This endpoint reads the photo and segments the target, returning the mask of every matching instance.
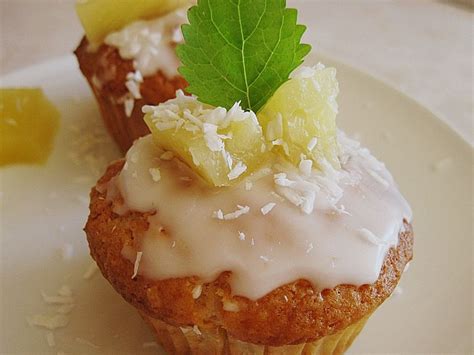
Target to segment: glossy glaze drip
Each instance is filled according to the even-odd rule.
[[[141,248],[142,254],[139,274],[156,279],[191,276],[199,276],[204,281],[211,281],[224,271],[232,271],[231,284],[233,293],[253,299],[258,299],[279,286],[300,279],[307,279],[318,289],[331,288],[340,284],[360,285],[374,282],[378,278],[384,258],[389,248],[397,244],[403,219],[411,220],[411,211],[386,168],[355,142],[340,133],[342,169],[335,182],[342,193],[335,197],[324,181],[325,173],[312,172],[321,178],[321,189],[316,195],[315,209],[308,215],[276,193],[275,174],[284,171],[290,179],[297,177],[298,171],[294,168],[275,165],[268,173],[253,180],[251,190],[246,182],[231,188],[213,188],[206,185],[187,167],[175,160],[165,161],[158,159],[160,153],[149,136],[137,141],[127,155],[127,164],[116,181],[128,209],[142,211],[157,210],[156,215],[150,217],[150,230],[143,236]],[[249,211],[234,219],[219,219],[219,209],[224,215],[248,207]],[[133,264],[136,254],[124,249],[124,254]],[[159,168],[160,180],[154,179],[149,170]],[[267,212],[269,203],[275,203],[274,208]]]
[[[135,69],[140,71],[144,76],[150,76],[161,70],[170,78],[178,74],[177,70],[179,65],[179,61],[175,53],[175,45],[183,41],[180,26],[186,22],[186,9],[181,9],[153,20],[147,21],[135,21],[121,30],[110,34],[105,39],[105,43],[111,46],[117,47],[122,58],[129,60],[133,58]]]

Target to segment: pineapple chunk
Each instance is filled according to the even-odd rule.
[[[154,107],[145,105],[145,121],[150,129],[157,144],[164,149],[172,151],[197,172],[204,179],[215,186],[229,186],[256,169],[265,161],[266,148],[261,128],[253,112],[244,112],[237,104],[228,111],[223,108],[215,108],[201,103],[194,97],[186,96],[179,90],[176,98]]]
[[[280,87],[258,114],[258,118],[263,128],[266,140],[272,142],[281,155],[285,155],[293,164],[298,165],[303,155],[312,160],[317,166],[324,158],[335,167],[339,167],[336,120],[338,109],[336,98],[339,92],[338,83],[336,79],[336,70],[332,68],[326,68],[319,63],[315,68],[303,67],[289,80]]]
[[[0,89],[0,166],[17,163],[31,163],[40,164],[46,161],[52,149],[54,137],[58,129],[59,119],[59,113],[52,103],[50,103],[39,88],[25,88],[23,89]]]
[[[176,9],[191,4],[191,0],[92,0],[82,0],[77,3],[76,8],[77,13],[86,33],[88,39],[91,44],[96,45],[101,43],[107,34],[120,29],[132,22],[141,19],[148,19],[160,16],[175,10]]]

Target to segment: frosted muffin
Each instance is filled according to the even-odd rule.
[[[91,193],[90,215],[85,228],[92,255],[105,277],[151,326],[160,344],[171,354],[339,354],[347,349],[372,313],[393,291],[412,256],[413,239],[411,210],[385,166],[366,149],[336,128],[338,87],[335,68],[299,66],[310,47],[299,43],[305,27],[296,24],[296,11],[285,8],[285,3],[266,0],[253,0],[254,9],[243,8],[237,3],[218,0],[202,0],[187,13],[190,24],[183,27],[185,43],[177,51],[183,65],[180,70],[187,79],[189,96],[177,90],[176,97],[158,105],[143,107],[144,120],[152,133],[135,142],[122,161],[113,162]],[[236,28],[230,20],[238,19],[242,26]]]
[[[182,41],[180,26],[186,22],[186,7],[174,7],[188,2],[184,1],[176,1],[170,6],[162,8],[164,14],[159,9],[171,1],[156,1],[155,5],[146,7],[146,2],[141,4],[144,13],[137,19],[131,17],[125,25],[107,34],[98,42],[92,42],[85,36],[75,52],[81,71],[87,80],[97,100],[102,117],[109,132],[124,153],[129,149],[134,140],[149,133],[147,126],[143,123],[141,108],[147,104],[156,104],[174,97],[176,90],[185,88],[187,83],[178,73],[179,61],[175,53],[176,45]],[[86,21],[89,17],[100,18],[100,14],[93,12],[81,13],[86,30],[93,25]],[[131,12],[140,5],[131,4],[126,6],[129,1],[125,1],[121,10]],[[111,10],[105,14],[111,21],[120,16]],[[103,3],[99,9],[106,9],[106,1],[95,1],[95,3]],[[115,3],[110,7],[118,7]],[[94,1],[88,1],[94,6]]]
[[[348,347],[369,316],[394,290],[405,267],[412,257],[413,234],[409,223],[411,212],[386,169],[366,150],[340,132],[339,137],[341,170],[314,171],[308,176],[297,168],[275,162],[231,187],[212,187],[178,158],[160,149],[150,136],[140,139],[127,154],[126,161],[113,163],[91,194],[91,212],[86,230],[92,254],[104,275],[124,298],[133,305],[156,330],[158,340],[169,353],[264,353],[271,350],[287,353],[340,353]],[[314,204],[297,205],[298,196],[315,192]]]

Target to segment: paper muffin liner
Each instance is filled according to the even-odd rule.
[[[142,317],[148,322],[156,334],[157,340],[168,354],[192,354],[199,355],[210,354],[251,355],[255,354],[260,355],[274,354],[295,355],[324,355],[341,354],[346,351],[363,328],[369,316],[367,316],[335,334],[329,335],[314,342],[294,345],[288,345],[276,347],[252,344],[238,340],[228,335],[225,330],[205,329],[201,329],[196,326],[192,327],[176,327],[159,320],[152,318],[141,312]]]

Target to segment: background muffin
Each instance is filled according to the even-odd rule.
[[[113,32],[109,33],[100,43],[91,43],[88,38],[84,37],[75,52],[80,69],[87,80],[97,100],[102,117],[108,130],[123,152],[126,152],[134,140],[149,133],[148,128],[143,121],[142,106],[149,104],[156,104],[174,97],[177,90],[186,88],[187,83],[178,73],[179,62],[175,54],[176,45],[182,41],[180,27],[186,20],[186,8],[178,8],[173,11],[145,21],[138,19]]]

